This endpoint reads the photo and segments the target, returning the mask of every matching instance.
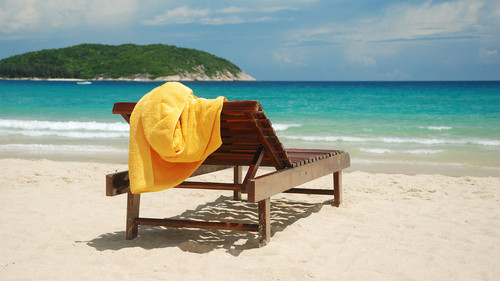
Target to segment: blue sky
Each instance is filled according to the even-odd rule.
[[[0,0],[0,59],[29,51],[70,46],[83,43],[120,44],[127,43],[144,44],[159,43],[202,50],[230,60],[258,80],[338,80],[342,81],[361,80],[500,80],[500,0],[402,1],[380,0],[292,0],[212,1],[190,0],[177,1],[153,0]]]

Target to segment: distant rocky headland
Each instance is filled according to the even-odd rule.
[[[227,60],[198,50],[160,44],[145,45],[125,44],[116,46],[97,44],[83,44],[65,48],[42,50],[14,56],[0,60],[0,78],[9,79],[60,80],[110,80],[133,81],[255,81],[255,79],[243,71],[239,67]]]

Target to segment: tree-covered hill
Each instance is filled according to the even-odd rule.
[[[160,44],[146,45],[124,44],[119,46],[96,44],[83,44],[65,48],[36,51],[14,56],[0,60],[0,77],[9,78],[68,78],[91,79],[112,79],[141,77],[147,79],[155,79],[175,76],[200,78],[200,80],[208,80],[219,77],[247,77],[252,79],[233,79],[234,80],[250,80],[254,79],[245,73],[237,66],[225,59],[198,50]]]

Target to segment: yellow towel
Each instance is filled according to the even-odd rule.
[[[176,186],[184,181],[201,165],[204,160],[222,144],[220,133],[220,115],[225,97],[219,97],[214,100],[203,99],[195,97],[191,89],[178,82],[169,82],[152,90],[139,101],[132,112],[130,123],[129,163],[129,173],[131,193],[138,193],[158,191]]]

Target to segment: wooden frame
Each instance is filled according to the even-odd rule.
[[[270,200],[272,196],[282,192],[329,195],[334,196],[332,205],[339,206],[342,201],[342,170],[350,166],[350,154],[337,150],[293,149],[284,149],[258,101],[237,101],[235,102],[225,102],[221,114],[221,133],[223,142],[222,146],[208,157],[192,176],[213,172],[233,167],[233,183],[192,182],[186,181],[174,188],[189,188],[227,190],[233,191],[234,200],[242,200],[242,193],[247,193],[247,201],[258,204],[258,224],[185,220],[143,218],[139,216],[140,202],[140,194],[132,194],[129,189],[128,171],[110,174],[106,175],[106,196],[112,196],[127,193],[126,239],[134,239],[138,234],[138,225],[145,225],[217,229],[243,231],[253,231],[259,233],[259,245],[263,246],[270,241],[271,232],[270,221],[271,215]],[[329,174],[333,174],[333,189],[324,189],[296,188],[294,187]],[[113,110],[113,114],[121,114],[128,123],[135,103],[115,103]],[[268,166],[273,167],[277,170],[260,176],[255,176],[260,166]],[[242,166],[248,166],[247,173],[243,179]]]

